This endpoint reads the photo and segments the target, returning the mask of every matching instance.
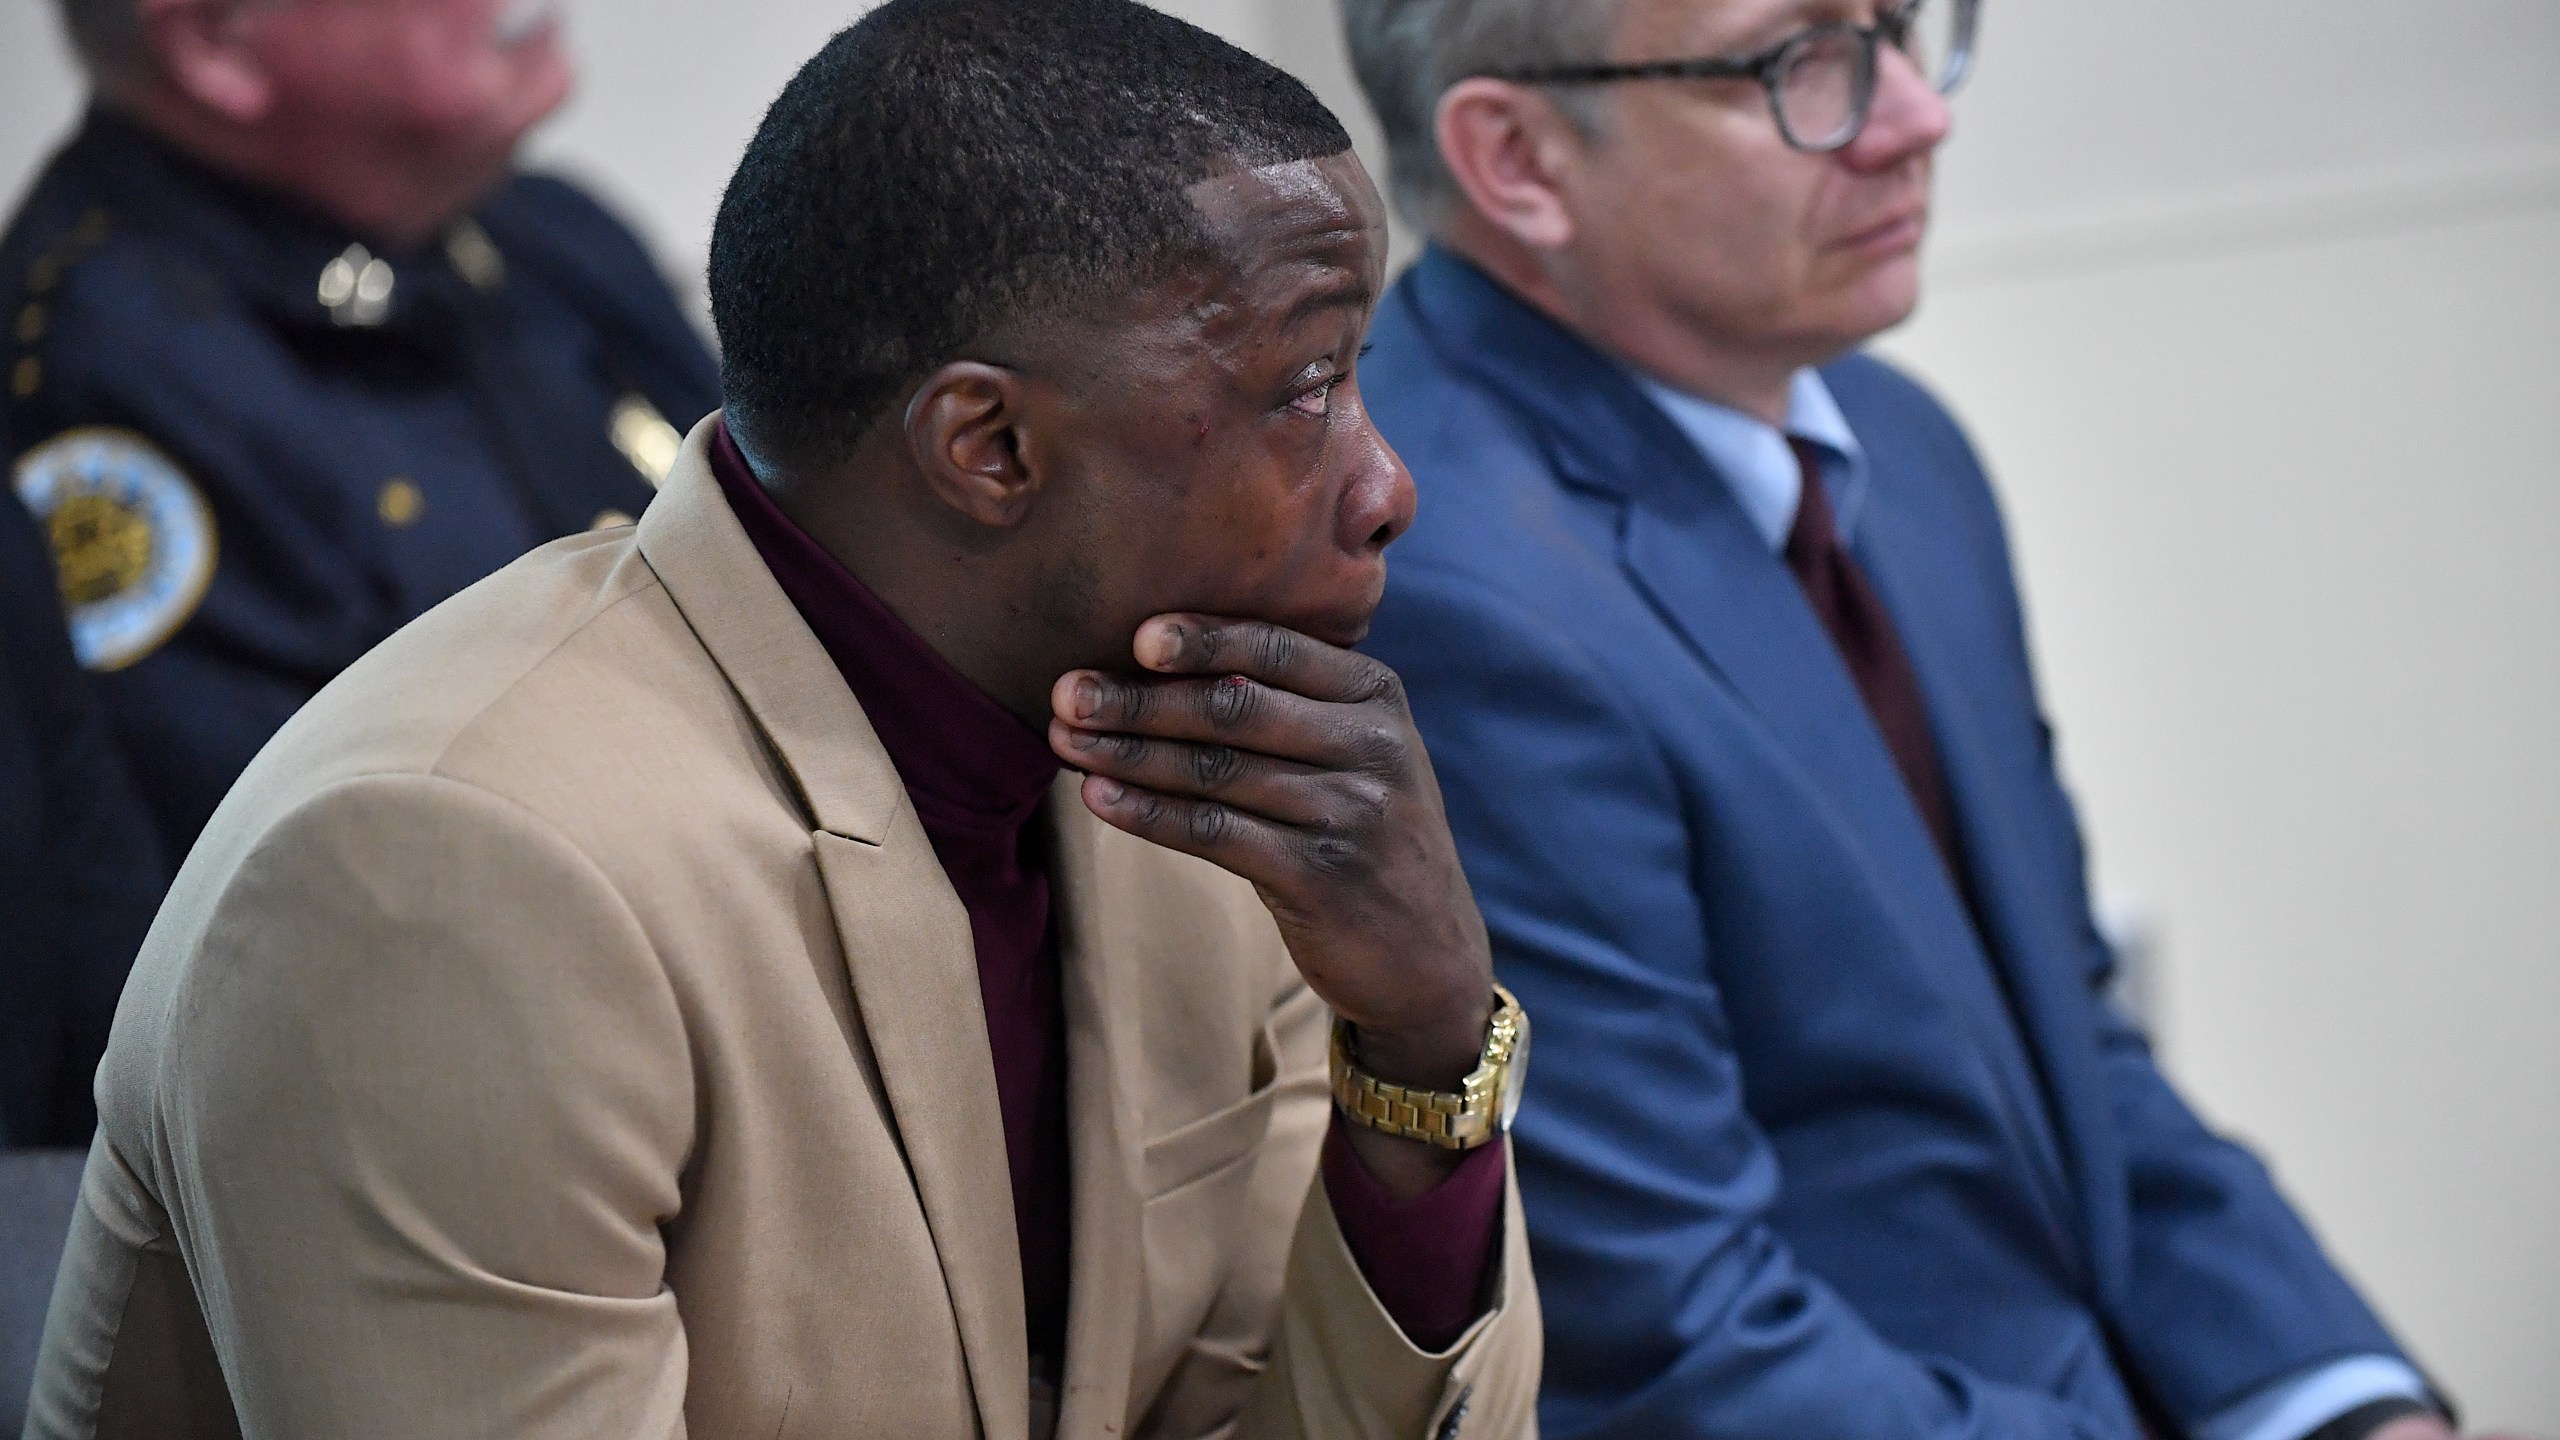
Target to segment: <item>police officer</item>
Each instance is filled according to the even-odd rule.
[[[84,1146],[95,1124],[90,1082],[126,971],[153,915],[164,876],[149,820],[132,789],[72,653],[44,544],[24,507],[0,494],[0,1146]]]
[[[0,248],[0,459],[51,543],[72,638],[174,866],[228,787],[270,735],[340,669],[412,617],[542,541],[637,515],[688,426],[716,404],[716,368],[644,250],[627,230],[570,185],[513,171],[518,140],[567,96],[572,76],[545,0],[59,0],[93,90],[88,117],[36,183]]]

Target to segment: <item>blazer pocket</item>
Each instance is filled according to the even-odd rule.
[[[1268,1132],[1278,1091],[1276,1040],[1267,1024],[1255,1035],[1251,1069],[1252,1092],[1236,1103],[1213,1111],[1145,1144],[1142,1155],[1143,1197],[1150,1202],[1191,1186],[1255,1156]]]

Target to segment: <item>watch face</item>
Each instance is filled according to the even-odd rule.
[[[1502,1079],[1498,1099],[1498,1125],[1506,1134],[1511,1129],[1521,1102],[1530,1057],[1531,1033],[1529,1018],[1524,1010],[1519,1018],[1512,1054]]]

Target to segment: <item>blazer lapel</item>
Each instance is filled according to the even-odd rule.
[[[2103,1178],[2122,1174],[2097,1054],[2085,1038],[2095,1032],[2089,1007],[2097,1001],[2070,966],[2050,961],[2080,952],[2086,917],[2053,915],[2052,887],[2021,871],[2041,859],[2037,838],[1999,756],[2031,738],[1995,735],[1983,701],[2008,688],[1998,676],[1977,674],[1979,646],[1963,643],[1976,629],[1919,597],[1962,594],[1980,584],[1980,576],[1932,574],[1947,559],[1909,542],[1919,529],[1904,515],[1891,457],[1880,457],[1858,549],[1918,671],[1967,853],[1968,874],[1990,963],[1997,966],[2042,1076],[2055,1166],[2067,1168],[2088,1255],[2109,1253],[2096,1239],[2121,1229],[2122,1185]]]
[[[1915,807],[1901,801],[1903,783],[1845,667],[1794,580],[1702,455],[1614,363],[1514,299],[1465,263],[1435,249],[1417,263],[1414,279],[1420,318],[1450,364],[1492,385],[1533,421],[1550,460],[1569,484],[1614,496],[1624,505],[1621,564],[1655,611],[1758,717],[1836,831],[1849,838],[1920,951],[1940,954],[1969,947],[1970,925]]]
[[[1833,830],[1865,861],[1865,874],[1973,1034],[1984,1084],[1995,1098],[2065,1264],[2080,1262],[2068,1228],[2073,1209],[2038,1085],[1982,940],[1849,674],[1795,581],[1703,456],[1613,362],[1516,300],[1465,263],[1435,249],[1415,265],[1415,315],[1448,364],[1495,388],[1523,415],[1566,484],[1616,497],[1624,507],[1622,562],[1630,578],[1661,617],[1755,714]]]
[[[1984,943],[1844,663],[1779,557],[1772,554],[1721,480],[1699,459],[1694,480],[1705,497],[1685,515],[1651,496],[1633,502],[1625,527],[1625,565],[1659,611],[1760,716],[1773,743],[1794,761],[1798,780],[1865,861],[1868,878],[1950,998],[1950,1008],[1972,1031],[1985,1083],[2003,1106],[2012,1144],[2024,1159],[2066,1264],[2076,1264],[2079,1247],[2068,1240],[2063,1218],[2074,1213],[2039,1085]],[[1926,677],[1931,657],[1914,652],[1914,664]],[[1951,769],[1950,785],[1961,786],[1966,774]]]
[[[1029,1376],[1019,1256],[1002,1124],[968,917],[935,857],[894,767],[839,673],[757,555],[710,474],[706,445],[716,415],[697,426],[639,527],[640,550],[765,733],[815,819],[814,849],[847,963],[852,992],[944,1272],[985,1436],[1018,1440],[1027,1432]]]
[[[1137,1185],[1139,1126],[1123,1058],[1133,1053],[1138,963],[1132,957],[1144,939],[1115,926],[1098,861],[1099,827],[1080,799],[1081,776],[1063,774],[1048,799],[1053,838],[1053,895],[1057,904],[1067,1033],[1072,1207],[1068,1346],[1058,1429],[1060,1437],[1116,1435],[1125,1424],[1142,1297],[1141,1198]]]

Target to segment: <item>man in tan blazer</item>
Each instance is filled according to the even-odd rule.
[[[98,1090],[103,1118],[46,1336],[29,1429],[38,1436],[1521,1436],[1532,1432],[1540,1330],[1503,1135],[1526,1023],[1492,984],[1484,937],[1393,675],[1355,653],[1412,486],[1364,418],[1351,372],[1385,263],[1382,207],[1334,121],[1295,81],[1129,0],[895,0],[829,44],[774,105],[724,203],[712,265],[730,408],[695,431],[640,525],[552,544],[425,616],[329,686],[252,765],[188,859],[126,991]]]

